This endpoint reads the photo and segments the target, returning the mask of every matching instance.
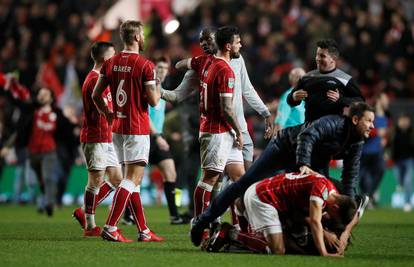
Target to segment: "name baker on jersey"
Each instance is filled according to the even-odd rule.
[[[129,66],[120,66],[114,65],[113,67],[113,71],[118,72],[131,72],[131,67]]]

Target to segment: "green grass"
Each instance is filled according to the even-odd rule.
[[[302,266],[322,267],[327,266],[414,266],[414,213],[406,213],[396,210],[384,209],[367,212],[362,222],[354,232],[354,244],[348,250],[344,259],[331,259],[312,256],[270,256],[247,254],[210,254],[202,252],[191,245],[188,235],[188,225],[180,226],[170,226],[167,220],[167,209],[158,207],[147,207],[146,212],[149,225],[155,231],[168,240],[162,243],[140,243],[124,244],[105,242],[98,238],[83,238],[79,225],[71,217],[72,208],[66,208],[56,211],[54,218],[47,218],[36,213],[33,207],[28,206],[22,207],[3,205],[0,209],[0,266],[117,266],[163,266],[167,267],[178,266],[207,266],[211,267],[220,266]],[[97,221],[101,226],[108,211],[106,207],[98,208]],[[122,227],[126,236],[131,238],[136,235],[135,226]]]

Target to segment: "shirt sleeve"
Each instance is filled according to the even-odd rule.
[[[104,61],[100,70],[99,77],[106,77],[108,63],[107,62],[109,61]]]
[[[143,77],[144,85],[155,85],[156,83],[156,73],[153,62],[147,61],[144,67],[143,73]]]
[[[235,82],[235,75],[233,71],[229,68],[227,69],[226,69],[222,75],[218,75],[217,82],[218,80],[218,90],[221,98],[222,97],[232,97],[233,95],[234,88]]]
[[[320,181],[316,181],[312,188],[310,195],[310,201],[314,201],[321,205],[322,207],[325,206],[326,201],[328,198],[329,194],[329,190],[326,184],[327,183],[324,183],[322,179]]]
[[[196,56],[198,57],[194,57],[190,59],[190,65],[191,69],[197,72],[198,74],[202,65],[203,59],[204,61],[205,56]]]
[[[253,86],[249,78],[247,70],[245,64],[244,59],[240,56],[241,71],[240,75],[242,91],[243,96],[249,105],[257,112],[263,117],[267,117],[271,115],[267,107],[260,98]]]

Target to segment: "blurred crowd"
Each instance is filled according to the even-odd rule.
[[[261,97],[275,112],[280,95],[289,88],[288,73],[293,67],[302,67],[307,71],[315,68],[314,56],[315,44],[318,39],[327,37],[335,39],[339,44],[341,55],[338,67],[353,76],[359,83],[362,93],[369,103],[377,105],[383,95],[386,99],[405,98],[414,99],[414,2],[410,0],[262,0],[210,0],[201,2],[194,12],[177,16],[181,26],[171,35],[164,35],[162,21],[156,10],[145,20],[147,37],[145,53],[147,57],[154,58],[160,55],[167,55],[173,63],[183,58],[200,54],[199,33],[202,28],[209,26],[237,25],[240,29],[242,38],[242,52],[253,84]],[[104,30],[91,38],[91,31],[96,23],[116,1],[112,0],[59,0],[24,0],[20,1],[2,0],[0,6],[0,72],[11,73],[34,94],[36,88],[45,86],[53,90],[58,105],[72,124],[78,123],[82,108],[80,99],[82,82],[92,66],[90,47],[92,42],[98,40],[112,41],[121,49],[117,30]],[[17,109],[2,93],[0,97],[1,146],[19,129],[18,122],[25,114]],[[392,154],[395,160],[408,157],[412,162],[413,154],[408,151],[408,155],[395,156],[401,152],[392,134],[401,127],[400,118],[403,114],[390,114],[383,110],[386,121],[387,134],[381,135],[380,148],[367,151],[383,152],[385,147],[397,148]],[[178,142],[177,150],[181,149],[179,141],[191,134],[180,128],[193,122],[183,122],[176,118],[196,108],[196,104],[189,107],[169,107],[170,113],[167,117],[170,142]],[[251,132],[258,147],[263,147],[261,121],[247,108],[246,114]],[[167,89],[174,89],[182,79],[183,73],[173,70],[163,86]],[[378,187],[378,177],[372,185],[362,185],[369,194]],[[392,124],[392,117],[399,118]]]

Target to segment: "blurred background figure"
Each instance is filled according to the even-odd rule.
[[[389,138],[388,133],[389,118],[388,111],[389,101],[388,96],[384,93],[380,93],[376,99],[375,104],[375,118],[374,123],[375,129],[372,130],[369,138],[365,142],[362,152],[360,167],[360,186],[361,192],[369,196],[370,198],[369,208],[375,208],[377,200],[374,195],[378,188],[379,184],[380,184],[386,169],[386,164],[384,156],[384,149],[386,146]]]
[[[305,70],[302,68],[293,68],[289,73],[289,82],[290,86],[289,89],[284,92],[280,97],[277,111],[277,115],[275,121],[275,131],[288,127],[298,125],[303,123],[305,119],[305,110],[304,105],[306,104],[302,101],[298,106],[292,107],[286,101],[287,97],[298,83],[299,79],[305,75]]]
[[[403,113],[398,116],[396,125],[393,130],[393,135],[391,141],[392,154],[392,158],[394,162],[394,169],[395,175],[397,179],[397,192],[404,191],[404,203],[403,210],[407,212],[412,211],[412,206],[410,201],[412,193],[412,186],[414,162],[414,131],[411,119],[407,114]]]

